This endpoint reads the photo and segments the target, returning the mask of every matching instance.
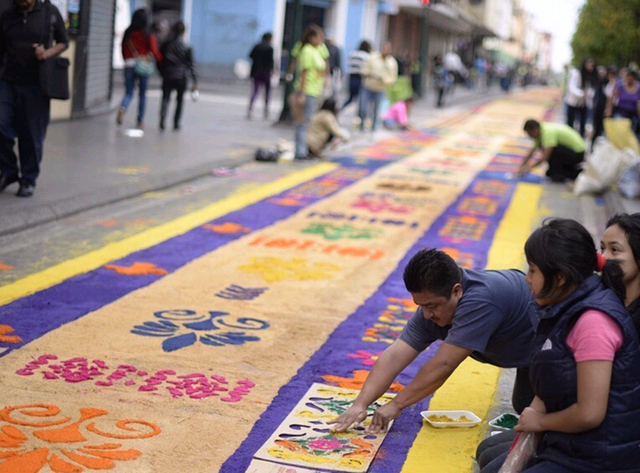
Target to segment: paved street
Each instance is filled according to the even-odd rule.
[[[436,472],[473,472],[475,445],[488,432],[486,421],[510,409],[508,398],[512,373],[468,360],[435,395],[402,412],[388,436],[332,437],[320,427],[314,445],[321,450],[337,442],[349,462],[325,455],[313,465],[296,439],[329,417],[317,405],[321,399],[349,399],[349,389],[359,388],[377,355],[390,344],[415,308],[402,284],[402,268],[417,249],[433,245],[447,250],[463,267],[523,268],[522,244],[532,229],[548,216],[576,217],[598,239],[608,213],[633,205],[613,197],[573,196],[565,186],[546,182],[537,174],[518,182],[512,176],[530,144],[521,130],[525,118],[552,119],[558,117],[558,90],[538,88],[503,96],[496,90],[483,94],[459,90],[444,110],[434,110],[428,100],[419,103],[413,118],[420,132],[355,135],[352,142],[335,150],[325,162],[263,164],[251,161],[255,148],[293,137],[291,128],[244,118],[246,97],[209,92],[196,103],[188,103],[182,132],[156,130],[158,93],[151,92],[145,136],[133,138],[117,128],[111,115],[51,125],[41,180],[33,199],[17,199],[10,188],[0,196],[0,382],[3,386],[0,441],[0,471],[86,471],[97,468],[123,472],[221,471],[230,473],[268,471],[262,461],[283,461],[303,473],[314,469],[356,471],[371,462],[371,472]],[[419,416],[425,409],[469,409],[482,418],[481,425],[470,429],[432,429]],[[277,443],[271,437],[315,382],[326,386],[308,400],[306,423],[285,424]],[[396,388],[407,383],[434,351],[431,347],[397,379]],[[354,111],[347,111],[340,121],[349,127]],[[124,129],[133,124],[133,108]]]

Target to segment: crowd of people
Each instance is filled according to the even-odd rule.
[[[564,82],[564,102],[566,110],[566,124],[576,129],[583,138],[590,139],[592,148],[598,138],[604,134],[604,120],[609,117],[616,118],[626,118],[630,120],[632,129],[636,135],[640,137],[640,89],[638,71],[636,67],[622,67],[597,65],[593,58],[587,57],[582,62],[580,68],[566,66]]]

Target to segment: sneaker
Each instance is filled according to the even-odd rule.
[[[145,129],[144,128],[144,123],[142,121],[138,121],[136,127],[136,129],[141,130]]]
[[[35,186],[32,184],[22,184],[21,182],[19,190],[17,191],[16,195],[20,197],[29,197],[33,196],[35,190]]]
[[[2,192],[10,185],[18,181],[18,176],[13,176],[4,175],[0,176],[0,192]]]

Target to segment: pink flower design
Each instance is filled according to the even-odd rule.
[[[338,449],[342,447],[342,443],[335,440],[317,439],[309,442],[309,447],[315,450],[320,450],[329,451]]]

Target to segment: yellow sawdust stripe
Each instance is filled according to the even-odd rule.
[[[242,194],[228,197],[196,211],[114,243],[109,244],[99,249],[59,264],[0,288],[0,306],[20,298],[51,287],[77,275],[85,273],[132,253],[153,246],[228,213],[242,208],[336,169],[338,165],[334,163],[323,163],[301,170]]]
[[[410,451],[401,473],[422,473],[427,472],[450,473],[473,472],[475,450],[487,428],[487,415],[494,399],[500,372],[498,368],[467,359],[436,393],[429,404],[429,410],[470,410],[484,420],[479,426],[469,429],[465,428],[435,429],[423,420],[423,425]],[[537,185],[521,183],[517,187],[509,207],[498,228],[489,253],[487,269],[523,268],[523,247],[537,214],[538,202],[542,192],[542,187]]]

